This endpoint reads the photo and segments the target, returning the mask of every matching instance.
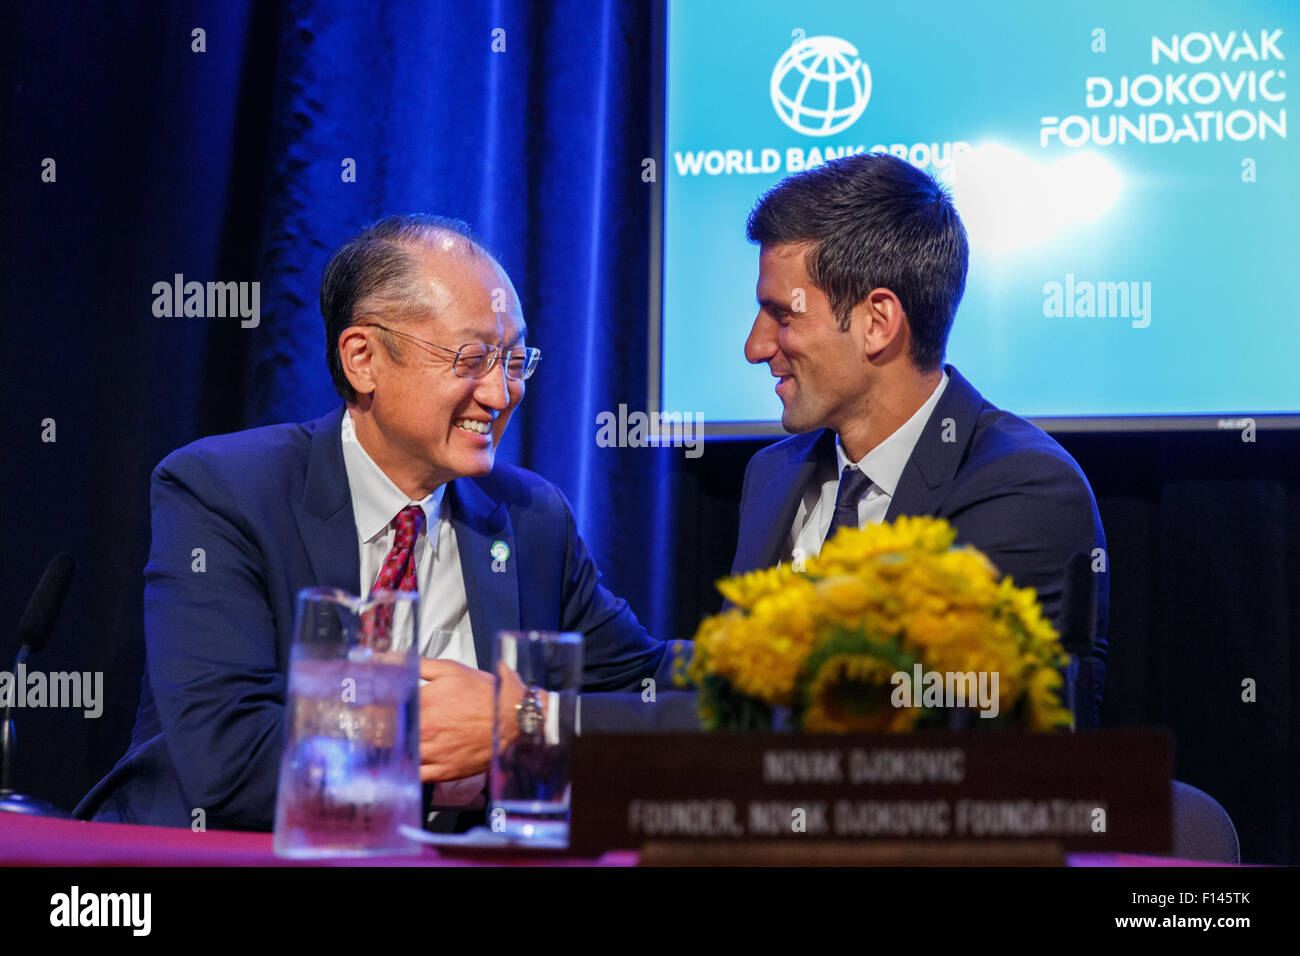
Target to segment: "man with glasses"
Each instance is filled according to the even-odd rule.
[[[284,733],[285,689],[296,593],[303,587],[333,587],[364,594],[379,586],[419,590],[421,772],[438,829],[465,829],[483,815],[437,811],[456,807],[480,808],[493,726],[492,640],[499,629],[578,631],[585,635],[583,691],[640,691],[644,678],[669,681],[672,657],[602,585],[560,490],[531,472],[493,462],[497,445],[542,355],[528,343],[519,300],[507,274],[458,221],[424,215],[382,219],[339,248],[324,269],[321,292],[328,368],[345,406],[312,423],[273,426],[202,440],[169,455],[152,475],[153,537],[145,591],[146,675],[131,749],[76,809],[79,818],[190,827],[199,808],[210,828],[271,829]],[[193,571],[195,548],[204,548],[204,572]],[[511,689],[522,707],[523,688]]]

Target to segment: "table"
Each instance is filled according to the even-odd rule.
[[[187,829],[86,822],[0,813],[0,866],[196,866],[200,867],[293,866],[526,866],[628,867],[637,865],[638,853],[618,850],[593,858],[517,853],[449,850],[423,846],[419,855],[315,860],[291,860],[274,856],[270,833],[212,830],[197,833]],[[1227,865],[1169,858],[1113,853],[1070,854],[1067,858],[1070,867],[1163,867]]]

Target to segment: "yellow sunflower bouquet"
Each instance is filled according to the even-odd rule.
[[[918,728],[964,726],[1041,731],[1070,730],[1073,716],[1059,698],[1068,658],[1051,623],[1043,617],[1034,589],[1017,587],[972,546],[953,548],[956,532],[944,519],[905,516],[892,523],[839,531],[801,570],[787,564],[723,580],[716,585],[733,606],[700,623],[688,675],[699,690],[700,719],[708,730],[770,730],[776,708],[788,708],[793,729],[819,733],[909,732]]]

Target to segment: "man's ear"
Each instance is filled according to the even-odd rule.
[[[375,354],[371,341],[362,329],[356,326],[350,326],[341,333],[338,344],[341,367],[346,378],[358,395],[369,395],[375,391],[375,372],[373,365]]]
[[[907,318],[901,302],[897,295],[887,288],[881,287],[872,290],[853,310],[851,323],[859,329],[864,355],[869,360],[877,357],[887,350],[905,346],[907,338]]]

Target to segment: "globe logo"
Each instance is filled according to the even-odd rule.
[[[856,47],[839,37],[818,36],[800,40],[787,49],[775,65],[770,82],[771,99],[777,115],[790,128],[805,135],[823,137],[839,133],[856,122],[866,108],[871,92],[871,76],[867,64],[860,60]]]

